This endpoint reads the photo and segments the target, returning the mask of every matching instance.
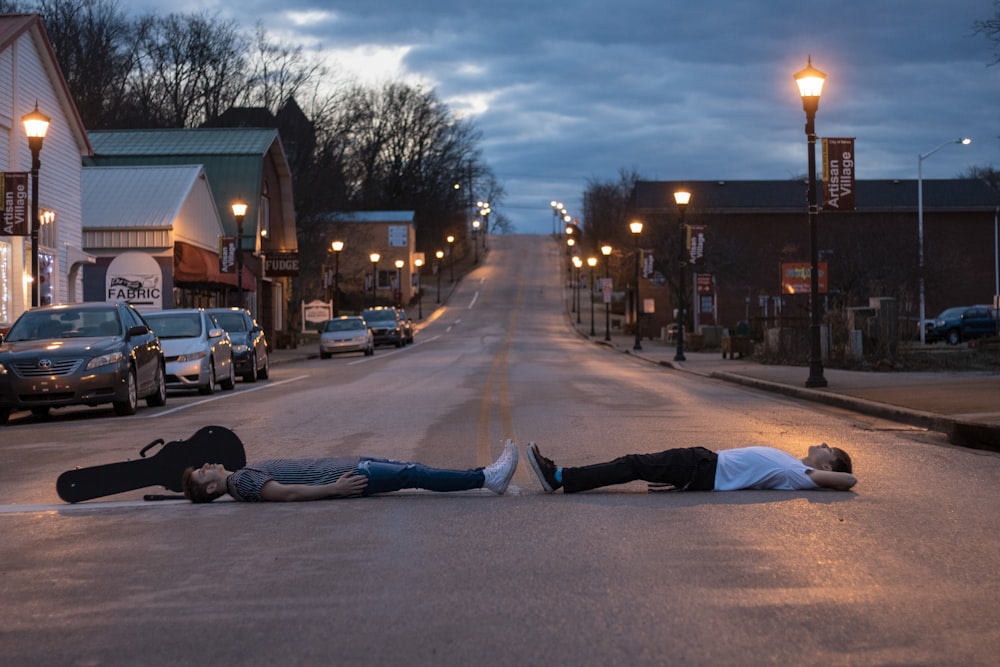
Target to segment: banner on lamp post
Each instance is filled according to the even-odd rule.
[[[851,211],[855,210],[855,159],[854,138],[822,138],[823,189],[823,210]]]
[[[225,274],[236,272],[236,236],[219,236],[219,272]]]
[[[0,219],[0,236],[30,236],[29,215],[28,172],[4,172],[3,177],[0,181],[0,211],[2,215]]]
[[[695,264],[704,256],[705,237],[705,231],[706,227],[703,225],[685,225],[686,230],[685,247],[687,251],[690,263]]]

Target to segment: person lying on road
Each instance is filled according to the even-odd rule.
[[[800,459],[775,448],[759,446],[722,450],[717,453],[701,447],[671,449],[656,453],[626,455],[607,462],[580,467],[557,466],[553,461],[540,454],[538,447],[534,442],[528,444],[528,459],[546,492],[551,493],[561,488],[568,494],[637,480],[670,485],[680,490],[727,491],[746,489],[807,490],[825,488],[846,491],[856,484],[850,456],[841,449],[829,447],[826,443],[809,447],[807,456]]]
[[[507,440],[502,455],[486,468],[454,470],[432,468],[422,464],[369,457],[336,457],[305,459],[275,459],[247,465],[235,471],[229,471],[222,465],[209,463],[197,469],[189,468],[184,472],[182,485],[185,497],[196,503],[209,502],[227,493],[236,501],[304,501],[330,498],[365,496],[407,489],[422,489],[441,492],[447,492],[486,488],[497,494],[504,493],[517,467],[519,450],[511,440]]]

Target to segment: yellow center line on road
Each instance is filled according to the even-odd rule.
[[[488,465],[496,458],[491,453],[491,420],[495,406],[498,413],[503,439],[509,438],[517,442],[513,421],[512,409],[508,390],[507,373],[508,356],[512,341],[513,333],[517,328],[523,292],[520,282],[513,307],[508,309],[510,320],[506,328],[507,333],[494,359],[481,396],[478,422],[477,445],[477,459],[480,465]]]

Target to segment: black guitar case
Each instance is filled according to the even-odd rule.
[[[151,486],[160,485],[174,491],[182,491],[182,478],[184,470],[189,467],[197,468],[207,463],[221,463],[229,470],[235,470],[246,465],[246,458],[243,444],[237,435],[223,426],[207,426],[200,429],[188,439],[166,442],[159,438],[139,450],[139,459],[65,471],[58,477],[56,485],[58,496],[69,504]],[[162,445],[161,449],[152,456],[146,457],[147,452],[158,445]]]

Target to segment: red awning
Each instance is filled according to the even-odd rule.
[[[174,256],[173,279],[175,283],[201,283],[218,284],[237,287],[237,273],[220,273],[219,268],[219,257],[217,253],[194,246],[177,240],[174,245]],[[256,280],[252,272],[244,264],[243,271],[243,289],[249,291],[255,291]]]

